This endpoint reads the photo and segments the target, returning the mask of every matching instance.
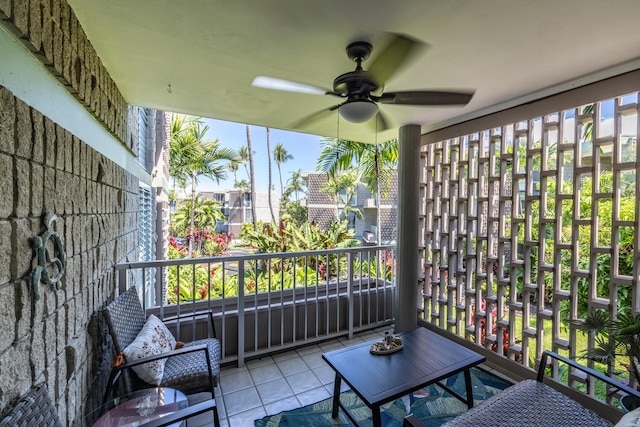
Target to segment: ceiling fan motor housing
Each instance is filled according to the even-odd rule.
[[[344,97],[348,97],[349,100],[362,100],[369,99],[370,93],[376,90],[377,86],[368,74],[362,69],[362,62],[369,58],[372,48],[370,43],[362,41],[358,41],[348,45],[346,51],[349,58],[357,64],[355,70],[341,75],[336,78],[333,83],[334,92]]]
[[[374,92],[378,87],[364,70],[356,70],[341,75],[336,78],[333,83],[334,92],[340,94],[340,96],[347,97],[350,99],[368,99],[371,92]]]

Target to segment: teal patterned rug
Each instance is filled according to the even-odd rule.
[[[436,385],[432,385],[423,390],[396,400],[387,404],[382,407],[382,424],[386,427],[401,427],[404,417],[409,413],[413,413],[428,427],[437,427],[468,409],[466,405]],[[327,399],[317,403],[293,410],[270,416],[255,421],[255,427],[294,427],[304,426],[309,427],[338,426],[352,427],[353,425],[341,409],[337,419],[331,418],[332,404],[332,399]],[[482,369],[473,368],[471,372],[474,395],[474,403],[477,404],[511,385],[512,384]],[[371,426],[371,412],[357,396],[351,390],[341,393],[341,402],[349,408],[351,412],[362,426]],[[457,393],[465,395],[464,375],[458,373],[451,388]]]

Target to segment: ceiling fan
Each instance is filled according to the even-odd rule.
[[[466,105],[475,93],[471,91],[428,91],[420,90],[393,92],[384,92],[384,85],[388,79],[417,53],[424,43],[403,35],[394,34],[391,41],[372,62],[366,71],[361,64],[368,59],[372,50],[372,45],[364,41],[359,41],[349,44],[346,49],[348,57],[356,63],[356,69],[339,76],[333,81],[333,91],[311,85],[263,76],[256,77],[252,82],[253,86],[272,89],[314,94],[329,95],[346,98],[344,102],[314,113],[297,122],[295,127],[303,127],[322,118],[336,110],[345,120],[355,123],[364,123],[378,114],[377,130],[389,129],[389,121],[379,109],[378,103],[387,104],[427,106],[442,105]]]

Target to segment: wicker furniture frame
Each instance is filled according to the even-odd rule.
[[[35,386],[12,408],[0,420],[0,426],[7,427],[26,427],[30,426],[49,427],[63,427],[55,407],[50,397],[45,382]]]
[[[184,347],[166,353],[130,361],[126,361],[112,370],[103,403],[107,401],[121,377],[126,392],[141,388],[156,387],[140,380],[130,367],[160,359],[167,359],[163,377],[159,386],[174,388],[182,391],[186,394],[209,392],[215,398],[215,388],[218,384],[220,372],[221,344],[217,338],[210,338],[185,343]],[[141,304],[135,287],[131,287],[118,297],[103,310],[114,344],[116,352],[121,353],[134,340],[146,322],[146,316]],[[215,427],[220,425],[217,408],[214,404],[213,409]]]
[[[493,396],[475,407],[442,425],[442,427],[509,426],[561,427],[565,426],[604,427],[610,427],[614,424],[543,382],[550,357],[566,364],[572,369],[580,371],[607,384],[612,391],[620,391],[640,398],[640,392],[629,387],[601,373],[551,351],[545,351],[540,362],[536,380],[528,380],[522,381]],[[424,427],[423,423],[414,415],[410,414],[404,420],[403,427]]]

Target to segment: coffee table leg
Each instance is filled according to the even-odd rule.
[[[338,416],[339,406],[340,393],[341,383],[341,377],[337,372],[336,374],[334,384],[334,391],[332,411],[332,417],[335,418]]]
[[[381,418],[380,406],[374,406],[372,409],[372,423],[373,427],[382,427]]]
[[[465,368],[464,373],[466,389],[466,395],[468,407],[470,410],[473,406],[473,391],[471,379],[470,370]]]

